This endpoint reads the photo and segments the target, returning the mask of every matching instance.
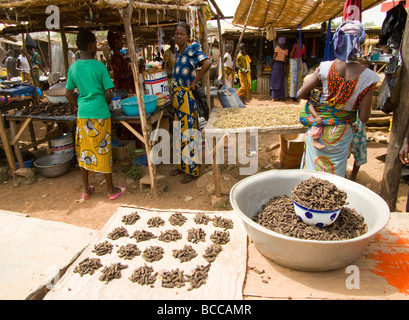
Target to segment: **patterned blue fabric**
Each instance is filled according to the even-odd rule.
[[[172,82],[172,86],[183,87],[190,87],[191,82],[195,79],[196,75],[196,69],[197,63],[203,60],[208,58],[201,50],[200,45],[196,42],[194,42],[190,45],[189,45],[183,53],[180,53],[178,49],[176,52],[176,59],[173,74]]]
[[[190,85],[196,76],[196,69],[198,62],[208,58],[201,50],[200,46],[197,42],[193,42],[183,53],[176,52],[176,59],[173,72],[171,92],[172,96],[172,105],[175,110],[174,121],[178,121],[178,126],[174,130],[173,135],[181,137],[181,141],[176,142],[174,146],[176,152],[174,161],[180,170],[188,174],[195,176],[199,176],[199,165],[201,162],[201,140],[198,136],[198,112],[196,103]]]

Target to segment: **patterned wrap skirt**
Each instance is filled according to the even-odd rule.
[[[285,63],[281,61],[275,61],[272,65],[272,70],[270,75],[270,79],[269,86],[271,97],[273,99],[278,99],[285,98],[284,85],[285,67]]]
[[[312,145],[313,139],[310,134],[311,126],[308,130],[306,135],[305,146],[305,150],[301,164],[301,169],[331,173],[345,178],[347,162],[349,155],[349,147],[351,143],[353,134],[352,131],[352,126],[343,124],[345,125],[324,126],[319,141],[322,144],[326,147],[322,149],[317,149]]]
[[[91,171],[105,173],[111,173],[112,169],[112,154],[111,131],[111,118],[103,119],[90,119],[78,118],[77,122],[75,142],[75,150],[79,166]]]
[[[187,174],[195,176],[199,176],[199,169],[201,162],[202,141],[198,129],[198,113],[195,99],[190,88],[184,87],[178,87],[172,86],[172,105],[175,110],[174,120],[178,125],[173,127],[173,135],[181,138],[174,145],[174,162],[180,170]]]
[[[345,177],[346,172],[346,168],[353,136],[353,132],[351,124],[356,118],[356,111],[349,112],[337,109],[324,104],[315,107],[317,111],[323,119],[323,128],[319,137],[319,142],[326,147],[322,149],[317,149],[312,145],[313,139],[310,132],[315,125],[315,118],[309,113],[308,109],[309,103],[307,102],[300,116],[300,122],[306,125],[310,126],[307,133],[305,143],[305,150],[301,164],[301,169],[305,169],[330,173]]]

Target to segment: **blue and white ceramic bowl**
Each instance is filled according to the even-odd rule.
[[[335,210],[329,211],[325,211],[315,210],[309,209],[299,204],[293,200],[294,208],[295,212],[300,220],[305,223],[309,225],[320,227],[325,227],[330,225],[335,222],[339,215],[341,208]]]

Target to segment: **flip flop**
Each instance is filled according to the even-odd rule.
[[[181,183],[184,184],[185,184],[189,183],[197,178],[196,176],[189,175],[185,175],[184,178],[181,179]]]
[[[89,199],[89,198],[91,194],[94,190],[95,189],[93,185],[89,185],[89,193],[88,195],[83,193],[81,196],[81,199],[85,199],[83,200]]]
[[[175,176],[179,175],[183,173],[184,172],[178,169],[175,169],[170,172],[170,176]]]
[[[108,196],[109,200],[114,200],[116,199],[126,191],[126,186],[118,186],[118,187],[121,191],[111,196]]]

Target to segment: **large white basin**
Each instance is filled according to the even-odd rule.
[[[385,201],[374,192],[359,184],[332,174],[306,170],[273,170],[257,174],[244,179],[237,183],[230,191],[230,201],[234,210],[243,222],[248,235],[258,249],[264,256],[281,265],[294,269],[308,271],[322,271],[340,268],[353,264],[356,259],[367,246],[369,238],[383,229],[389,221],[390,211]],[[290,237],[270,230],[253,221],[252,217],[273,197],[286,195],[291,197],[291,192],[296,185],[302,181],[311,178],[312,176],[332,182],[340,189],[347,193],[347,207],[354,208],[364,219],[368,227],[367,233],[356,238],[342,241],[329,241],[307,240]]]

